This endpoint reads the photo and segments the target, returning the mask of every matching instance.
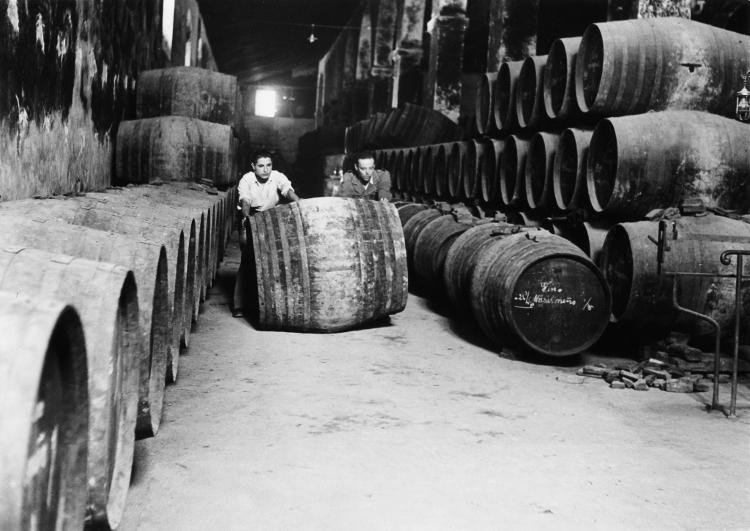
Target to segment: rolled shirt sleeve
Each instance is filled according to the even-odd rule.
[[[277,172],[276,176],[277,183],[277,187],[279,192],[282,196],[287,197],[287,195],[290,191],[294,191],[290,180],[283,173]]]

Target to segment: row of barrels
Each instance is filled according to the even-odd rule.
[[[136,91],[138,119],[122,121],[117,130],[115,157],[115,175],[118,182],[143,184],[158,180],[184,181],[189,175],[191,180],[210,183],[219,188],[225,189],[237,183],[239,139],[236,134],[241,120],[241,96],[236,77],[196,67],[174,67],[144,71],[139,74]]]
[[[0,449],[0,529],[80,529],[84,526],[115,530],[123,513],[132,470],[135,439],[154,436],[159,429],[164,403],[165,383],[177,380],[180,352],[189,346],[191,329],[214,278],[232,227],[236,190],[220,191],[192,183],[168,183],[158,186],[135,186],[61,199],[32,199],[0,203],[0,328],[6,332],[0,342]]]
[[[399,206],[399,212],[403,226],[412,287],[432,297],[448,302],[458,316],[471,315],[482,331],[499,347],[519,345],[528,351],[556,357],[575,355],[592,346],[606,329],[610,316],[610,292],[604,277],[595,264],[574,244],[545,230],[463,215],[454,210],[430,208],[422,204],[409,203]]]
[[[350,154],[366,149],[374,149],[399,146],[412,146],[458,140],[460,136],[460,130],[456,124],[439,111],[410,103],[405,103],[400,106],[392,109],[387,112],[378,112],[371,117],[354,123],[346,128],[344,141],[345,151]]]
[[[375,163],[391,172],[393,188],[400,196],[449,200],[476,199],[490,206],[528,212],[538,217],[580,210],[622,220],[640,219],[652,209],[676,206],[689,199],[699,200],[705,205],[745,213],[750,207],[750,191],[746,176],[750,173],[750,145],[746,142],[750,126],[730,119],[699,111],[663,111],[603,119],[593,128],[569,128],[562,131],[537,132],[529,136],[519,135],[377,151]]]
[[[543,228],[467,215],[464,208],[441,205],[432,208],[420,203],[400,203],[399,212],[404,230],[412,284],[428,295],[447,301],[459,316],[471,315],[485,334],[500,346],[519,342],[529,350],[552,356],[575,354],[592,345],[610,322],[618,323],[646,337],[680,329],[698,337],[714,332],[705,322],[674,309],[672,276],[659,274],[657,264],[658,221],[623,222],[610,225],[552,223]],[[677,279],[677,296],[682,306],[718,321],[725,336],[733,329],[734,315],[735,264],[723,264],[718,257],[728,248],[750,250],[750,223],[711,214],[669,220],[670,252],[665,253],[663,271],[700,273]],[[750,310],[750,285],[742,284],[743,316]],[[750,319],[743,318],[741,341],[750,340]]]
[[[522,61],[504,62],[497,71],[487,73],[480,79],[475,106],[476,131],[481,135],[530,133],[544,129],[558,129],[592,124],[597,118],[639,114],[650,111],[675,110],[698,110],[729,117],[734,116],[734,97],[750,65],[750,36],[681,18],[645,18],[635,20],[595,23],[589,26],[581,36],[557,39],[553,42],[547,55],[529,57]]]

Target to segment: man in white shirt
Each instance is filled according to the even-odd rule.
[[[243,317],[242,300],[246,289],[248,270],[246,266],[247,260],[245,249],[247,245],[247,235],[246,231],[249,227],[248,218],[255,213],[273,208],[284,198],[292,202],[300,201],[290,182],[284,174],[273,169],[272,156],[268,151],[261,150],[253,154],[251,158],[253,171],[246,173],[241,179],[238,185],[239,204],[237,209],[241,211],[242,217],[238,232],[242,254],[241,263],[236,278],[232,311],[233,317]]]
[[[268,151],[257,151],[252,158],[252,171],[244,174],[238,185],[239,205],[244,219],[257,212],[267,210],[277,205],[282,197],[294,202],[299,200],[289,180],[283,173],[273,170],[272,157]]]

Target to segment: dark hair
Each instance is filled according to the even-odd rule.
[[[368,150],[357,152],[354,158],[355,163],[358,164],[359,159],[360,160],[367,159],[371,159],[375,160],[375,156],[373,152]]]
[[[273,157],[269,150],[261,149],[254,152],[251,156],[250,161],[252,164],[256,164],[259,158],[269,158],[273,161]]]

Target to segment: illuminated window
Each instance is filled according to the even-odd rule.
[[[275,117],[277,110],[277,95],[275,90],[271,89],[257,89],[255,97],[255,115],[260,116]]]
[[[172,46],[175,0],[163,0],[162,23],[162,32],[164,40],[171,51]]]

